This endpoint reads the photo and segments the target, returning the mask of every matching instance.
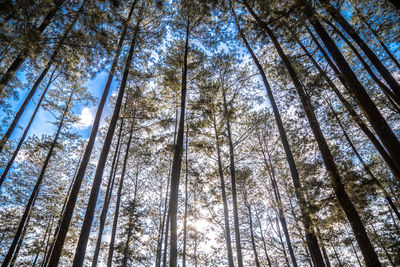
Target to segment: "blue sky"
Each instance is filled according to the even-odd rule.
[[[74,113],[80,116],[81,121],[81,125],[77,125],[73,127],[73,131],[81,135],[85,139],[89,137],[93,120],[96,112],[98,101],[90,106],[79,105],[74,108]],[[28,137],[34,135],[40,136],[43,134],[52,134],[55,130],[55,125],[52,124],[54,117],[47,111],[42,108],[40,108],[29,131]],[[17,140],[22,135],[24,128],[27,124],[30,118],[42,91],[38,91],[32,99],[18,124],[21,128],[17,128],[12,135],[10,139]],[[99,100],[107,79],[108,71],[104,71],[96,75],[95,78],[87,82],[87,87],[90,93]],[[28,89],[20,92],[19,100],[12,103],[13,113],[16,112],[25,98],[29,91]],[[107,103],[103,113],[101,125],[103,124],[105,117],[109,116],[112,112],[112,107]],[[116,82],[114,77],[108,97],[117,90],[118,82]]]

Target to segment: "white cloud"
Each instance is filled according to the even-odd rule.
[[[74,125],[76,127],[80,129],[84,129],[87,128],[92,125],[94,118],[94,116],[90,108],[86,107],[85,106],[82,110],[80,115],[79,116],[79,122]]]

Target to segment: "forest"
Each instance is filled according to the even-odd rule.
[[[262,266],[359,267],[400,266],[400,1],[394,0],[0,0],[0,263],[2,267],[21,266],[53,267],[58,266],[144,266],[167,267]]]

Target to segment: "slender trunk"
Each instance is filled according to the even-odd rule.
[[[17,156],[24,141],[32,123],[35,117],[48,90],[50,86],[53,81],[52,78],[55,72],[55,70],[54,70],[51,75],[45,88],[41,95],[39,100],[31,117],[19,141],[17,146],[14,151],[3,172],[0,179],[0,189],[2,185],[14,161]]]
[[[86,249],[94,214],[98,195],[102,180],[104,170],[114,133],[121,109],[129,72],[137,38],[139,33],[139,29],[142,14],[139,14],[129,51],[125,64],[124,70],[114,110],[107,133],[97,165],[96,172],[93,181],[92,187],[89,198],[84,219],[75,254],[73,266],[76,267],[82,266],[85,256]]]
[[[223,173],[223,169],[221,156],[220,145],[219,137],[217,128],[215,114],[213,114],[213,123],[214,129],[215,139],[217,154],[218,169],[218,173],[220,180],[221,191],[223,202],[224,213],[225,233],[225,238],[227,247],[228,259],[229,267],[234,267],[232,247],[231,234],[229,220],[229,212],[226,193],[224,178]]]
[[[398,168],[400,168],[400,143],[383,116],[382,116],[374,103],[369,96],[344,58],[337,46],[323,27],[314,13],[313,9],[309,6],[305,6],[302,10],[322,40],[336,62],[347,85],[350,90],[352,95],[358,103],[388,152],[391,157]],[[365,256],[369,258],[374,262],[377,260],[376,253],[375,254],[368,250],[365,252]],[[371,252],[372,253],[367,253],[367,251]]]
[[[26,59],[30,57],[31,49],[30,47],[24,47],[19,53],[17,57],[5,72],[0,80],[0,97],[3,93],[3,89],[7,86],[9,82],[15,75],[15,74]],[[56,0],[53,7],[49,11],[46,16],[41,23],[38,28],[34,27],[29,35],[39,35],[44,32],[44,31],[50,23],[57,12],[61,7],[65,0]]]
[[[258,213],[256,208],[255,212],[258,224],[260,231],[261,236],[263,244],[264,251],[267,259],[268,267],[272,267],[271,261],[267,250],[267,247],[263,231],[261,223]]]
[[[295,212],[294,206],[293,205],[292,200],[290,196],[289,190],[286,185],[284,188],[286,193],[290,209],[290,212],[293,218],[294,223],[298,232],[298,234],[302,242],[302,245],[305,251],[307,258],[306,258],[310,266],[310,267],[314,267],[313,266],[312,256],[311,256],[307,246],[307,242],[304,237],[305,235],[302,234],[302,230],[300,226],[298,217]]]
[[[55,231],[55,233],[53,236],[53,238],[55,237],[60,229],[61,225],[62,217],[65,211],[66,204],[68,200],[70,194],[75,180],[79,165],[82,159],[83,154],[81,154],[81,155],[76,166],[74,173],[73,178],[70,183],[67,193],[64,199],[62,208],[60,214]],[[51,252],[53,251],[54,247],[55,240],[53,239],[51,243],[49,249],[46,248],[44,257],[40,265],[40,267],[44,267],[48,265],[47,264],[50,258]]]
[[[347,101],[336,86],[306,49],[303,49],[314,65],[323,76],[332,89],[344,106],[349,113],[351,117],[357,124],[364,133],[369,139],[376,149],[388,166],[395,177],[400,181],[400,169],[396,165],[392,158],[391,158],[375,135],[368,127],[360,117],[349,102]],[[329,56],[326,52],[322,47],[311,31],[305,23],[303,23],[314,42],[330,66],[344,86],[350,92],[340,72],[335,65],[331,60]]]
[[[326,266],[329,267],[331,267],[330,261],[326,250],[325,247],[322,237],[321,233],[318,226],[316,227],[317,235],[321,245],[321,249],[323,253],[324,258]]]
[[[166,220],[167,212],[168,195],[169,191],[170,179],[170,170],[167,177],[167,188],[165,194],[164,206],[163,213],[160,225],[160,231],[158,245],[157,243],[156,262],[155,267],[160,267],[161,263],[161,254],[164,235],[164,225]],[[166,255],[166,251],[164,251],[164,255]],[[166,234],[168,231],[168,229],[166,229]],[[166,256],[165,258],[165,263],[166,261]],[[171,166],[170,169],[171,171]]]
[[[184,214],[183,241],[182,262],[182,267],[186,267],[186,257],[187,237],[187,223],[188,203],[188,137],[188,125],[186,122],[186,134],[185,155],[185,203]]]
[[[234,218],[234,225],[236,246],[238,262],[238,267],[243,267],[243,260],[241,244],[239,219],[238,210],[237,192],[236,185],[236,173],[235,166],[234,153],[232,137],[230,121],[230,115],[228,109],[226,97],[225,90],[226,89],[222,88],[223,100],[224,111],[224,115],[226,122],[228,142],[229,147],[230,169],[231,180],[232,192],[233,212]]]
[[[164,209],[163,214],[162,221],[160,227],[160,238],[159,243],[157,248],[157,252],[156,267],[160,267],[161,263],[161,253],[163,241],[164,241],[163,260],[163,266],[166,266],[167,256],[168,235],[169,225],[169,218],[167,214],[168,206],[167,207],[168,202],[169,188],[170,184],[170,180],[172,168],[172,164],[170,164],[167,179],[167,187],[165,195]],[[177,102],[175,98],[175,121],[174,128],[173,145],[175,148],[176,142],[177,131],[178,121],[178,111]],[[164,224],[166,224],[165,233],[165,239],[163,239],[164,235]]]
[[[251,242],[254,255],[255,259],[255,263],[257,267],[260,267],[260,263],[258,257],[255,241],[254,234],[253,226],[252,215],[251,206],[248,202],[246,205],[246,206],[248,210],[249,215],[249,225],[251,238]]]
[[[262,151],[264,163],[265,165],[270,178],[273,189],[275,199],[277,204],[279,219],[281,225],[284,233],[290,256],[291,257],[292,265],[296,267],[297,266],[297,262],[294,254],[292,245],[290,237],[284,212],[282,202],[279,191],[275,175],[275,170],[273,166],[274,166],[271,159],[271,156],[267,147],[264,149],[267,151],[264,151],[262,142],[259,139],[260,145],[260,147]]]
[[[369,66],[369,64],[364,60],[362,56],[357,50],[354,46],[338,28],[332,23],[328,20],[324,20],[343,40],[349,47],[360,61],[364,68],[370,76],[381,89],[387,97],[396,110],[398,112],[399,112],[400,100],[400,98],[398,97],[382,82],[380,80]]]
[[[51,229],[52,229],[55,217],[51,217],[50,221],[47,226],[41,243],[40,248],[41,249],[44,247],[44,255],[43,259],[45,258],[47,249],[48,249],[50,242],[51,233]],[[34,260],[32,264],[32,267],[35,267],[38,259],[41,252],[41,250],[40,250],[39,250],[36,255]]]
[[[169,202],[168,216],[170,224],[170,267],[177,267],[177,212],[178,204],[179,184],[181,168],[182,159],[182,155],[184,136],[184,131],[185,109],[186,104],[187,84],[187,72],[188,70],[187,65],[189,45],[190,23],[189,16],[186,22],[186,30],[182,75],[181,97],[180,116],[178,129],[177,136],[177,140],[174,149],[174,153],[172,169],[171,174],[171,188]]]
[[[49,260],[49,266],[57,266],[59,261],[64,244],[65,238],[67,234],[79,192],[83,179],[92,151],[99,126],[101,117],[103,111],[110,87],[116,68],[117,63],[121,49],[134,8],[138,0],[134,0],[128,17],[124,24],[123,29],[112,64],[101,98],[95,117],[89,139],[77,174],[63,216],[60,228],[55,239],[54,247]]]
[[[365,260],[368,266],[381,266],[377,255],[370,241],[364,226],[358,213],[348,195],[346,191],[337,167],[326,140],[321,130],[320,126],[313,109],[311,101],[305,90],[288,58],[281,47],[277,39],[266,23],[262,22],[251,9],[251,7],[247,5],[248,9],[251,10],[252,14],[270,37],[281,59],[285,65],[294,84],[301,101],[305,113],[319,148],[333,188],[340,204],[345,213],[347,218],[351,225],[354,233],[361,249]],[[325,265],[321,256],[321,263]],[[313,19],[313,23],[315,24],[315,19]],[[400,149],[397,153],[400,155]],[[329,36],[327,37],[331,40]]]
[[[31,210],[26,221],[26,223],[22,232],[21,236],[19,240],[12,258],[9,265],[10,267],[14,267],[15,264],[18,257],[19,252],[22,246],[23,241],[25,237],[32,214],[32,208]],[[35,200],[36,202],[36,199]]]
[[[381,238],[381,235],[378,234],[375,228],[372,223],[370,225],[372,229],[374,234],[376,237],[376,241],[383,250],[386,256],[386,257],[392,266],[394,267],[396,266],[392,259],[392,258],[388,252],[386,247]]]
[[[350,1],[357,14],[357,15],[361,20],[368,28],[379,42],[383,49],[389,57],[399,70],[400,70],[400,64],[399,62],[394,56],[385,44],[381,37],[379,35],[377,31],[373,29],[373,28],[370,23],[369,23],[367,18],[364,17],[360,11],[356,6],[353,1]]]
[[[340,24],[343,29],[357,44],[362,50],[374,66],[379,73],[380,73],[382,77],[391,88],[396,96],[400,99],[400,86],[388,70],[382,63],[379,59],[375,54],[353,28],[340,13],[340,12],[331,5],[328,0],[320,0],[320,1],[331,16]]]
[[[33,207],[40,189],[43,179],[54,150],[56,146],[66,116],[70,108],[71,103],[74,91],[72,91],[66,104],[66,108],[64,110],[62,115],[54,138],[51,144],[40,173],[35,185],[33,189],[27,204],[26,203],[25,209],[16,232],[14,236],[13,240],[3,261],[2,267],[7,267],[9,264],[15,251],[17,245],[19,241],[22,237],[22,231],[27,225],[28,218],[31,211]]]
[[[343,267],[343,265],[338,254],[336,249],[336,245],[332,243],[332,240],[330,240],[331,245],[334,252],[334,254],[338,263],[338,265],[339,267]]]
[[[126,147],[122,171],[117,194],[117,200],[115,206],[114,218],[112,228],[111,238],[109,247],[108,254],[107,266],[110,267],[112,266],[113,254],[114,250],[114,246],[116,234],[120,207],[122,191],[124,179],[126,172],[127,163],[129,156],[129,151],[132,139],[135,122],[134,119],[131,124],[129,138]]]
[[[276,213],[275,219],[277,230],[277,232],[282,249],[282,253],[283,252],[286,265],[286,266],[290,267],[289,259],[288,259],[284,243],[282,237],[280,226],[279,225],[278,216]]]
[[[126,267],[128,262],[129,255],[128,254],[129,250],[129,246],[133,231],[134,226],[133,225],[134,213],[136,208],[137,198],[138,183],[139,171],[139,162],[138,160],[136,168],[135,183],[133,201],[132,205],[132,209],[130,210],[129,223],[128,229],[127,238],[124,245],[122,262],[121,267]]]
[[[54,49],[52,54],[50,58],[46,64],[44,69],[34,84],[15,115],[11,123],[6,132],[2,137],[0,141],[0,152],[3,150],[4,146],[8,140],[15,129],[21,117],[30,101],[36,92],[37,89],[48,72],[52,66],[55,62],[59,52],[60,52],[63,45],[63,42],[67,39],[70,32],[73,28],[81,13],[85,5],[88,0],[85,0],[77,12],[72,22],[68,26]]]
[[[124,122],[122,118],[116,146],[111,166],[110,173],[106,190],[104,202],[100,217],[99,227],[97,240],[95,249],[92,261],[92,267],[97,267],[98,261],[100,250],[101,242],[108,210],[113,189],[119,161],[120,151],[121,151],[120,144]]]
[[[353,252],[356,257],[359,267],[362,267],[363,266],[360,259],[358,255],[357,249],[355,247],[352,238],[350,242],[352,247]],[[345,228],[347,235],[350,236],[348,231],[347,228]]]
[[[333,107],[327,99],[326,101],[339,126],[342,131],[344,136],[357,158],[359,160],[365,171],[370,177],[373,183],[375,183],[382,192],[389,205],[393,210],[400,221],[400,214],[391,197],[384,187],[373,173],[367,164],[363,159],[356,148],[349,136],[336,112]]]
[[[319,248],[317,239],[314,230],[309,212],[308,206],[306,202],[303,190],[301,186],[300,179],[297,168],[287,137],[286,132],[283,126],[282,120],[277,106],[270,86],[267,79],[264,71],[262,67],[249,45],[244,35],[240,30],[238,22],[236,22],[238,29],[243,41],[252,57],[261,75],[271,104],[281,140],[285,153],[288,163],[296,196],[299,204],[302,215],[302,222],[305,230],[305,234],[307,242],[308,247],[314,260],[318,263],[316,267],[324,266],[321,252]],[[233,13],[235,11],[232,9]],[[236,17],[234,13],[235,19]]]

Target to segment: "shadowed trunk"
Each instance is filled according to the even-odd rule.
[[[65,238],[67,234],[77,199],[83,179],[92,151],[99,126],[101,117],[103,111],[110,87],[116,68],[117,63],[125,36],[127,31],[129,21],[130,21],[135,5],[138,0],[135,0],[132,5],[128,17],[124,23],[122,32],[117,47],[108,77],[96,113],[89,139],[73,185],[71,191],[68,201],[66,205],[65,212],[62,219],[60,228],[55,238],[54,248],[49,259],[49,266],[57,266],[59,261],[64,244]]]
[[[233,9],[232,8],[239,33],[257,68],[262,78],[269,99],[273,110],[274,116],[278,129],[280,137],[288,163],[295,192],[300,208],[302,215],[302,222],[305,229],[305,234],[308,246],[313,258],[317,259],[317,262],[323,262],[322,257],[315,234],[305,198],[297,168],[287,137],[282,121],[279,110],[276,103],[270,86],[264,71],[262,67],[247,41],[240,27]],[[292,262],[294,266],[298,266],[293,253]],[[324,266],[323,264],[318,266]]]
[[[37,89],[47,74],[51,67],[55,62],[58,55],[63,45],[63,42],[67,39],[70,32],[73,28],[81,13],[85,5],[88,0],[85,0],[80,7],[75,16],[73,20],[68,26],[54,49],[52,54],[50,58],[46,64],[40,75],[25,98],[19,109],[15,115],[10,125],[2,137],[0,141],[0,152],[3,150],[4,146],[17,126],[20,119],[30,101],[36,92]]]
[[[0,81],[0,95],[2,97],[3,91],[8,84],[10,80],[14,77],[16,73],[25,60],[30,57],[31,49],[30,47],[24,47],[19,53],[12,63],[3,75]],[[51,22],[53,18],[57,12],[61,7],[65,0],[55,0],[54,5],[49,11],[46,16],[38,27],[34,27],[29,35],[39,35],[44,32],[44,31]]]
[[[122,132],[124,124],[124,119],[121,119],[120,127],[116,147],[111,166],[110,173],[106,190],[104,202],[102,210],[100,217],[99,227],[96,245],[92,261],[92,267],[97,267],[98,261],[100,250],[101,242],[108,210],[113,189],[118,166],[121,148],[120,149],[120,144]]]
[[[221,156],[220,145],[219,137],[217,128],[215,114],[213,114],[213,123],[215,138],[216,148],[217,152],[218,174],[220,179],[221,193],[223,202],[224,214],[225,234],[225,238],[227,246],[228,259],[229,267],[234,267],[232,247],[231,234],[229,220],[229,212],[226,193],[224,178],[223,173],[223,168]]]

